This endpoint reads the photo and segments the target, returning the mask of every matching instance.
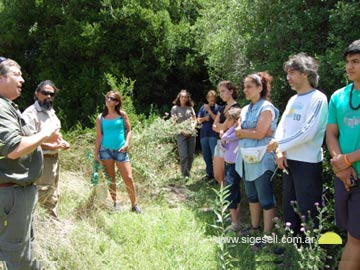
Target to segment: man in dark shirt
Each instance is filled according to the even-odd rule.
[[[32,255],[31,243],[32,237],[32,225],[33,213],[37,198],[37,190],[33,183],[41,176],[43,160],[41,149],[39,146],[44,140],[58,140],[58,135],[56,125],[50,125],[38,133],[33,135],[22,118],[17,106],[13,101],[21,95],[22,86],[24,82],[19,64],[12,60],[0,57],[0,261],[4,261],[8,270],[36,270],[40,269],[39,264],[33,260]]]

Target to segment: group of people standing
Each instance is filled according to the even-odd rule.
[[[274,224],[273,220],[277,213],[272,179],[277,169],[281,169],[283,173],[282,207],[283,211],[283,220],[289,224],[294,234],[300,234],[302,219],[311,219],[315,226],[319,225],[317,206],[322,205],[323,182],[322,173],[323,151],[322,147],[326,133],[326,142],[332,158],[331,163],[335,176],[335,198],[336,224],[348,232],[348,238],[339,265],[340,269],[360,269],[360,227],[358,223],[360,196],[360,189],[357,176],[360,170],[360,40],[355,40],[347,49],[344,55],[348,79],[354,82],[332,94],[329,104],[326,95],[317,89],[319,80],[318,63],[314,58],[304,53],[300,53],[290,56],[283,66],[289,86],[297,93],[289,99],[279,122],[279,110],[270,102],[270,96],[272,77],[268,72],[257,72],[244,77],[243,91],[249,104],[241,108],[237,102],[238,92],[237,87],[230,81],[221,81],[218,85],[218,92],[225,105],[221,106],[216,103],[216,91],[210,90],[206,97],[207,103],[198,110],[197,121],[202,125],[200,131],[200,142],[203,156],[206,166],[206,179],[215,178],[219,184],[229,187],[229,207],[232,223],[230,228],[243,236],[255,231],[260,231],[261,213],[263,214],[263,234],[270,234]],[[195,137],[182,134],[177,138],[182,174],[188,178],[195,149]],[[171,113],[174,119],[192,119],[195,123],[195,114],[189,91],[182,90],[178,97],[183,96],[185,102],[174,103]],[[251,226],[245,229],[241,227],[240,216],[240,180],[243,180],[251,217]]]
[[[272,78],[268,72],[256,72],[245,77],[243,87],[245,97],[249,104],[241,108],[237,102],[238,88],[230,81],[221,81],[218,85],[218,90],[225,106],[216,105],[216,91],[210,90],[206,97],[208,103],[202,106],[196,118],[190,94],[187,90],[181,90],[174,102],[171,112],[175,126],[189,121],[189,128],[182,130],[176,137],[183,177],[189,178],[194,156],[196,139],[194,133],[197,121],[201,123],[200,140],[208,179],[215,178],[219,184],[229,187],[229,209],[232,222],[231,229],[244,235],[260,230],[261,216],[263,212],[264,235],[272,231],[276,205],[272,179],[276,168],[283,169],[283,217],[296,235],[300,233],[301,219],[292,206],[295,201],[300,214],[317,224],[317,205],[322,203],[323,180],[322,176],[323,142],[326,131],[326,142],[332,158],[331,163],[335,176],[335,205],[337,225],[347,230],[347,240],[339,265],[340,269],[360,269],[360,231],[359,220],[360,186],[358,182],[360,165],[360,40],[355,40],[344,53],[348,78],[352,83],[334,92],[328,104],[325,94],[318,90],[318,64],[314,58],[303,53],[290,56],[284,67],[289,84],[296,93],[288,102],[279,122],[279,110],[269,101]],[[33,260],[32,251],[33,230],[32,226],[33,214],[38,194],[40,202],[53,217],[57,218],[59,164],[58,155],[61,149],[67,150],[70,146],[62,137],[60,130],[61,124],[53,109],[53,99],[58,89],[52,81],[42,81],[35,90],[35,102],[21,114],[14,100],[20,96],[24,81],[20,65],[13,60],[0,57],[0,261],[4,261],[8,270],[40,269],[39,263]],[[102,163],[111,182],[109,189],[116,212],[120,207],[116,191],[115,164],[124,180],[131,203],[131,211],[138,213],[142,212],[137,203],[128,150],[131,138],[131,127],[129,119],[122,107],[121,97],[117,91],[106,92],[104,110],[96,119],[95,159]],[[251,227],[242,229],[240,219],[240,180],[243,180],[250,211]]]

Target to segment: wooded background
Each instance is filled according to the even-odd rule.
[[[68,130],[79,123],[85,127],[94,126],[93,117],[104,105],[103,95],[114,85],[119,85],[126,94],[131,96],[137,113],[146,115],[151,110],[161,114],[169,110],[172,101],[180,89],[185,88],[191,92],[197,108],[204,103],[206,91],[214,89],[221,79],[229,79],[235,82],[242,92],[242,81],[245,75],[255,71],[268,70],[274,77],[272,96],[273,103],[282,111],[289,97],[295,93],[288,86],[282,66],[291,54],[306,52],[320,61],[320,88],[329,96],[334,91],[347,83],[344,68],[343,52],[352,41],[360,38],[360,1],[310,0],[103,0],[0,0],[0,55],[14,59],[21,65],[25,81],[22,97],[15,101],[23,109],[32,103],[34,90],[39,82],[46,79],[52,79],[61,90],[56,99],[56,107],[64,128]],[[245,105],[244,97],[240,96],[239,101]]]

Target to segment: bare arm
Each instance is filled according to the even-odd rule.
[[[46,141],[40,145],[43,150],[56,150],[61,149],[65,150],[69,149],[70,145],[66,140],[64,140],[61,133],[59,133],[59,138],[56,142],[52,142]]]
[[[205,122],[210,121],[209,116],[206,116],[202,117],[198,117],[197,120],[200,124],[201,123]]]
[[[100,161],[99,154],[100,145],[102,140],[102,136],[101,121],[101,116],[99,115],[96,120],[96,132],[95,149],[94,156],[96,160]]]
[[[242,138],[256,139],[258,140],[262,139],[268,135],[272,120],[272,115],[271,111],[267,110],[265,111],[264,111],[260,114],[258,122],[255,129],[239,129],[241,128],[236,129],[236,133],[237,137],[241,139]]]
[[[357,180],[357,176],[356,172],[352,166],[349,166],[345,160],[345,156],[341,152],[338,139],[339,135],[338,124],[328,124],[326,131],[326,141],[330,154],[332,157],[331,161],[330,161],[333,168],[334,172],[339,179],[344,183],[344,187],[349,191],[351,187],[350,177],[352,176]],[[356,158],[358,150],[357,152],[356,150],[351,158]]]
[[[223,123],[220,123],[219,121],[220,117],[220,113],[219,111],[214,121],[214,123],[212,127],[215,132],[220,133],[220,134],[224,132],[231,127],[232,123],[226,119]]]
[[[220,112],[218,112],[214,120],[213,126],[212,127],[214,131],[219,133],[221,129],[221,125],[219,121],[220,121]]]
[[[127,152],[130,144],[132,131],[131,130],[131,125],[127,114],[123,111],[122,112],[122,117],[124,118],[124,122],[126,130],[126,138],[124,146],[123,146],[117,151],[122,152]]]
[[[205,104],[204,107],[205,110],[209,113],[209,117],[211,117],[212,120],[216,120],[215,119],[217,115],[213,113],[209,104]],[[209,121],[211,119],[207,120]]]
[[[345,162],[345,156],[341,151],[338,141],[339,132],[338,130],[338,126],[335,124],[329,124],[328,126],[327,124],[326,136],[326,140],[328,148],[330,153],[333,158],[332,161],[332,165],[339,168],[340,169],[344,169],[350,166],[346,163],[348,162],[353,163],[357,161],[360,161],[360,149],[354,151],[346,154],[346,158],[347,160]]]
[[[31,136],[22,136],[21,141],[15,149],[6,156],[11,159],[16,159],[20,157],[31,153],[32,152],[39,146],[44,142],[48,140],[50,142],[55,142],[59,139],[60,135],[57,131],[58,128],[54,126],[50,126]]]
[[[341,154],[341,152],[338,140],[339,134],[338,125],[334,124],[328,124],[326,130],[326,141],[329,152],[332,157],[334,157]]]

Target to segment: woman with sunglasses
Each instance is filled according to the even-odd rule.
[[[121,110],[122,100],[120,94],[115,91],[108,91],[105,97],[105,107],[103,112],[96,118],[96,124],[95,159],[102,163],[105,169],[107,176],[111,180],[109,188],[110,194],[114,204],[114,209],[116,212],[120,211],[120,204],[117,197],[115,165],[118,169],[126,185],[127,190],[132,206],[131,211],[138,213],[142,212],[138,206],[136,200],[136,193],[132,173],[132,169],[128,154],[128,149],[131,138],[131,128],[129,119],[125,111]]]

